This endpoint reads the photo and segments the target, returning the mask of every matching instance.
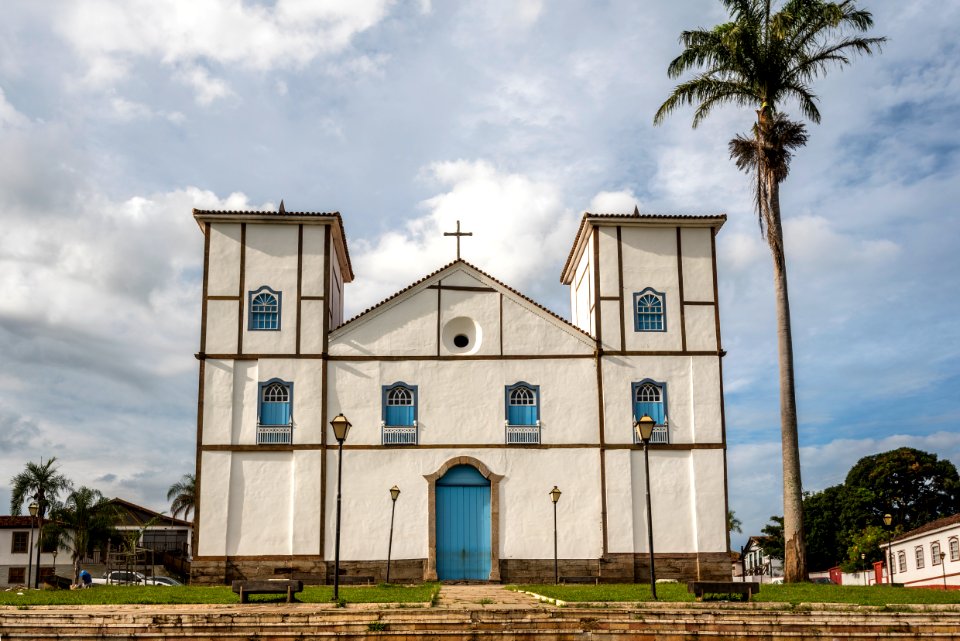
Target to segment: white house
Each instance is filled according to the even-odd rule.
[[[770,556],[764,549],[764,544],[767,538],[763,536],[751,536],[742,551],[739,561],[734,564],[734,580],[768,583],[774,578],[783,577],[783,561]]]
[[[960,589],[960,514],[956,514],[926,524],[897,537],[889,544],[882,544],[887,559],[892,560],[892,581],[910,587],[935,587],[953,589]]]
[[[558,506],[560,575],[599,576],[614,580],[645,580],[649,561],[644,456],[633,429],[634,418],[647,414],[657,423],[649,453],[654,543],[659,578],[729,578],[726,461],[715,237],[726,216],[584,215],[560,279],[571,288],[571,323],[459,257],[346,323],[342,321],[345,286],[354,279],[341,215],[281,211],[193,211],[205,238],[197,438],[197,544],[191,569],[194,583],[217,583],[250,576],[291,576],[333,582],[339,451],[329,422],[341,413],[353,424],[342,450],[341,574],[382,578],[386,569],[392,486],[399,487],[392,547],[393,580],[469,579],[529,582],[553,577],[553,486],[563,491]]]
[[[35,585],[37,573],[37,538],[36,519],[29,516],[0,516],[0,587],[27,585]],[[40,579],[57,573],[69,575],[72,567],[70,555],[58,549],[55,555],[53,546],[45,546],[40,555]]]

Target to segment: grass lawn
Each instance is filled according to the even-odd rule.
[[[891,604],[960,604],[960,590],[948,591],[914,588],[902,588],[883,586],[840,586],[804,583],[792,585],[763,585],[759,593],[754,595],[753,600],[757,602],[806,603],[842,603],[881,606]],[[509,586],[513,589],[523,590],[571,602],[641,602],[652,600],[648,584],[562,585],[542,584]],[[673,602],[694,601],[693,595],[688,593],[685,584],[658,584],[657,589],[659,600]]]
[[[202,587],[188,586],[112,586],[104,585],[82,590],[22,590],[23,595],[18,595],[17,591],[0,591],[0,605],[30,606],[35,605],[169,604],[228,604],[239,603],[239,597],[227,586]],[[438,583],[426,583],[421,585],[409,586],[389,585],[362,587],[341,587],[340,596],[348,603],[429,603],[439,589]],[[305,586],[303,591],[296,596],[300,602],[319,603],[330,603],[333,592],[333,586]],[[285,595],[250,595],[250,602],[285,602]]]

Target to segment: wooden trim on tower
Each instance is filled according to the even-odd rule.
[[[196,439],[195,454],[195,491],[193,515],[193,532],[191,544],[193,554],[197,555],[199,542],[199,517],[201,506],[201,468],[204,406],[205,382],[205,361],[201,360],[199,366]],[[204,225],[204,248],[200,340],[200,352],[205,351],[210,253],[211,233],[211,224],[207,221]]]
[[[716,304],[712,301],[683,301],[683,305],[700,306],[712,306]]]
[[[712,258],[714,307],[715,313],[715,327],[718,355],[718,366],[721,421],[721,439],[723,446],[724,494],[725,500],[725,514],[729,514],[729,495],[727,462],[726,439],[725,408],[723,381],[723,371],[722,344],[720,330],[717,263],[716,242],[717,229],[711,229],[711,254]],[[730,534],[728,529],[727,534],[727,549],[730,550]]]
[[[425,288],[428,289],[441,289],[455,291],[482,292],[491,293],[499,292],[496,289],[484,286],[470,286],[442,285],[438,284],[436,285],[430,285]]]
[[[601,511],[602,556],[606,556],[608,551],[606,479],[605,468],[605,412],[604,404],[602,358],[603,357],[601,300],[600,291],[599,229],[595,227],[593,231],[593,274],[594,294],[596,298],[595,309],[595,335],[596,343],[595,362],[597,378],[599,445],[600,487]]]
[[[437,302],[436,325],[436,357],[440,358],[441,334],[441,311],[442,283],[438,283],[436,288],[437,292]]]
[[[320,301],[324,300],[324,296],[320,295],[303,295],[299,298],[304,301]]]
[[[302,294],[303,256],[303,226],[301,223],[298,227],[297,269],[297,282],[296,319],[296,327],[295,350],[298,355],[301,351],[301,332],[302,316],[301,312]]]
[[[222,301],[237,301],[241,300],[241,296],[231,295],[211,295],[207,296],[205,295],[203,300]]]
[[[499,307],[498,311],[499,317],[499,325],[498,329],[499,337],[499,355],[503,356],[504,329],[503,318],[503,296],[502,291],[499,296]]]
[[[600,268],[599,253],[599,236],[598,229],[594,227],[593,234],[593,279],[595,303],[594,308],[595,337],[597,348],[602,353],[602,324],[601,307],[600,276],[599,272]]]
[[[199,360],[263,360],[274,359],[343,361],[348,362],[381,361],[478,361],[501,360],[547,360],[594,359],[596,354],[525,354],[453,355],[409,355],[405,356],[389,355],[358,355],[288,354],[261,353],[231,354],[214,353],[206,354],[198,353],[194,356]],[[602,352],[604,356],[719,356],[720,352],[711,350],[699,351],[641,350],[624,351],[611,350]]]
[[[625,337],[625,325],[626,327],[625,313],[623,270],[622,233],[622,226],[616,226],[617,236],[618,272],[619,302],[620,350],[626,350]]]
[[[685,319],[685,305],[682,260],[682,240],[681,227],[676,227],[676,248],[677,260],[678,280],[680,304],[681,343],[682,350],[686,352],[687,346]]]
[[[327,443],[327,429],[329,409],[328,402],[328,395],[329,363],[327,359],[329,349],[329,320],[330,316],[328,308],[329,303],[325,302],[322,311],[322,361],[321,390],[321,447],[326,449]],[[321,464],[319,555],[320,559],[325,559],[326,508],[328,463],[326,454],[324,449]],[[324,239],[323,288],[323,301],[329,301],[331,262],[331,227],[326,224]]]
[[[343,450],[374,451],[416,450],[443,450],[460,451],[497,449],[526,450],[579,449],[587,450],[600,449],[601,445],[597,443],[546,443],[523,445],[499,443],[475,443],[471,444],[457,443],[420,443],[405,445],[358,444],[344,444]],[[305,443],[303,444],[275,445],[239,444],[207,444],[202,447],[202,451],[271,452],[282,452],[312,450],[322,450],[333,452],[338,451],[338,445],[332,444]],[[681,451],[726,449],[724,443],[671,443],[667,444],[649,444],[650,450]],[[629,443],[608,443],[601,446],[606,450],[629,450],[642,451],[642,445]]]
[[[246,223],[241,223],[240,256],[239,290],[238,294],[239,298],[237,340],[237,354],[243,354],[243,348],[244,305],[245,289],[245,264],[246,242]]]

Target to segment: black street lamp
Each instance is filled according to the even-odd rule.
[[[28,587],[32,583],[33,573],[33,555],[32,551],[33,547],[34,529],[35,520],[40,506],[34,501],[29,505],[28,509],[31,517],[30,526],[30,532],[28,552],[28,570],[26,583]]]
[[[557,504],[562,493],[555,484],[553,489],[549,493],[553,504],[554,528],[554,558],[555,584],[559,584],[558,553],[557,520]]]
[[[947,581],[945,571],[945,556],[947,555],[942,550],[939,554],[939,557],[942,570],[943,577],[944,591],[948,590]]]
[[[42,541],[42,535],[43,519],[46,507],[45,495],[42,488],[39,488],[34,498],[38,505],[38,514],[37,553],[36,559],[35,588],[39,589],[41,559]]]
[[[391,555],[392,551],[392,540],[394,525],[395,508],[397,499],[401,492],[395,484],[389,491],[391,497],[392,503],[390,527],[386,576],[386,583],[389,584],[390,580]]]
[[[341,491],[342,469],[342,458],[343,444],[349,431],[351,424],[341,412],[331,422],[335,437],[338,443],[338,468],[337,491],[336,522],[335,545],[335,576],[333,600],[339,600],[339,576],[340,572],[339,568],[340,546],[341,514]]]
[[[648,544],[650,560],[650,585],[653,600],[657,600],[656,587],[654,553],[650,482],[648,446],[655,424],[654,419],[645,414],[634,422],[634,428],[643,445],[646,483],[646,503],[648,522]]]
[[[868,581],[866,570],[865,553],[860,553],[861,561],[861,569],[862,567],[864,585],[867,585]]]
[[[887,532],[887,540],[888,544],[887,555],[887,562],[888,566],[887,568],[888,584],[893,585],[893,562],[891,536],[892,515],[888,513],[883,515],[883,522]]]

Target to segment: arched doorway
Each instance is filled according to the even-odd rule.
[[[439,580],[487,580],[490,575],[491,554],[490,517],[490,481],[471,465],[462,464],[453,467],[436,481],[436,551],[437,575]]]
[[[499,537],[499,485],[504,476],[492,472],[481,460],[468,456],[459,456],[447,460],[435,473],[423,475],[428,485],[428,557],[423,579],[430,581],[438,581],[438,535],[443,527],[445,537],[449,532],[448,528],[457,520],[448,521],[447,516],[449,510],[437,508],[441,499],[445,502],[456,503],[450,496],[456,493],[441,488],[471,487],[482,488],[475,494],[487,494],[486,508],[482,517],[486,523],[486,536],[484,540],[488,560],[484,566],[489,571],[487,575],[479,576],[478,580],[500,581]],[[447,474],[459,466],[471,469],[459,471],[447,478]],[[445,563],[444,575],[449,577],[448,567]],[[487,482],[478,480],[477,474]],[[469,550],[473,548],[472,544],[465,547]],[[455,515],[457,507],[453,507]]]

